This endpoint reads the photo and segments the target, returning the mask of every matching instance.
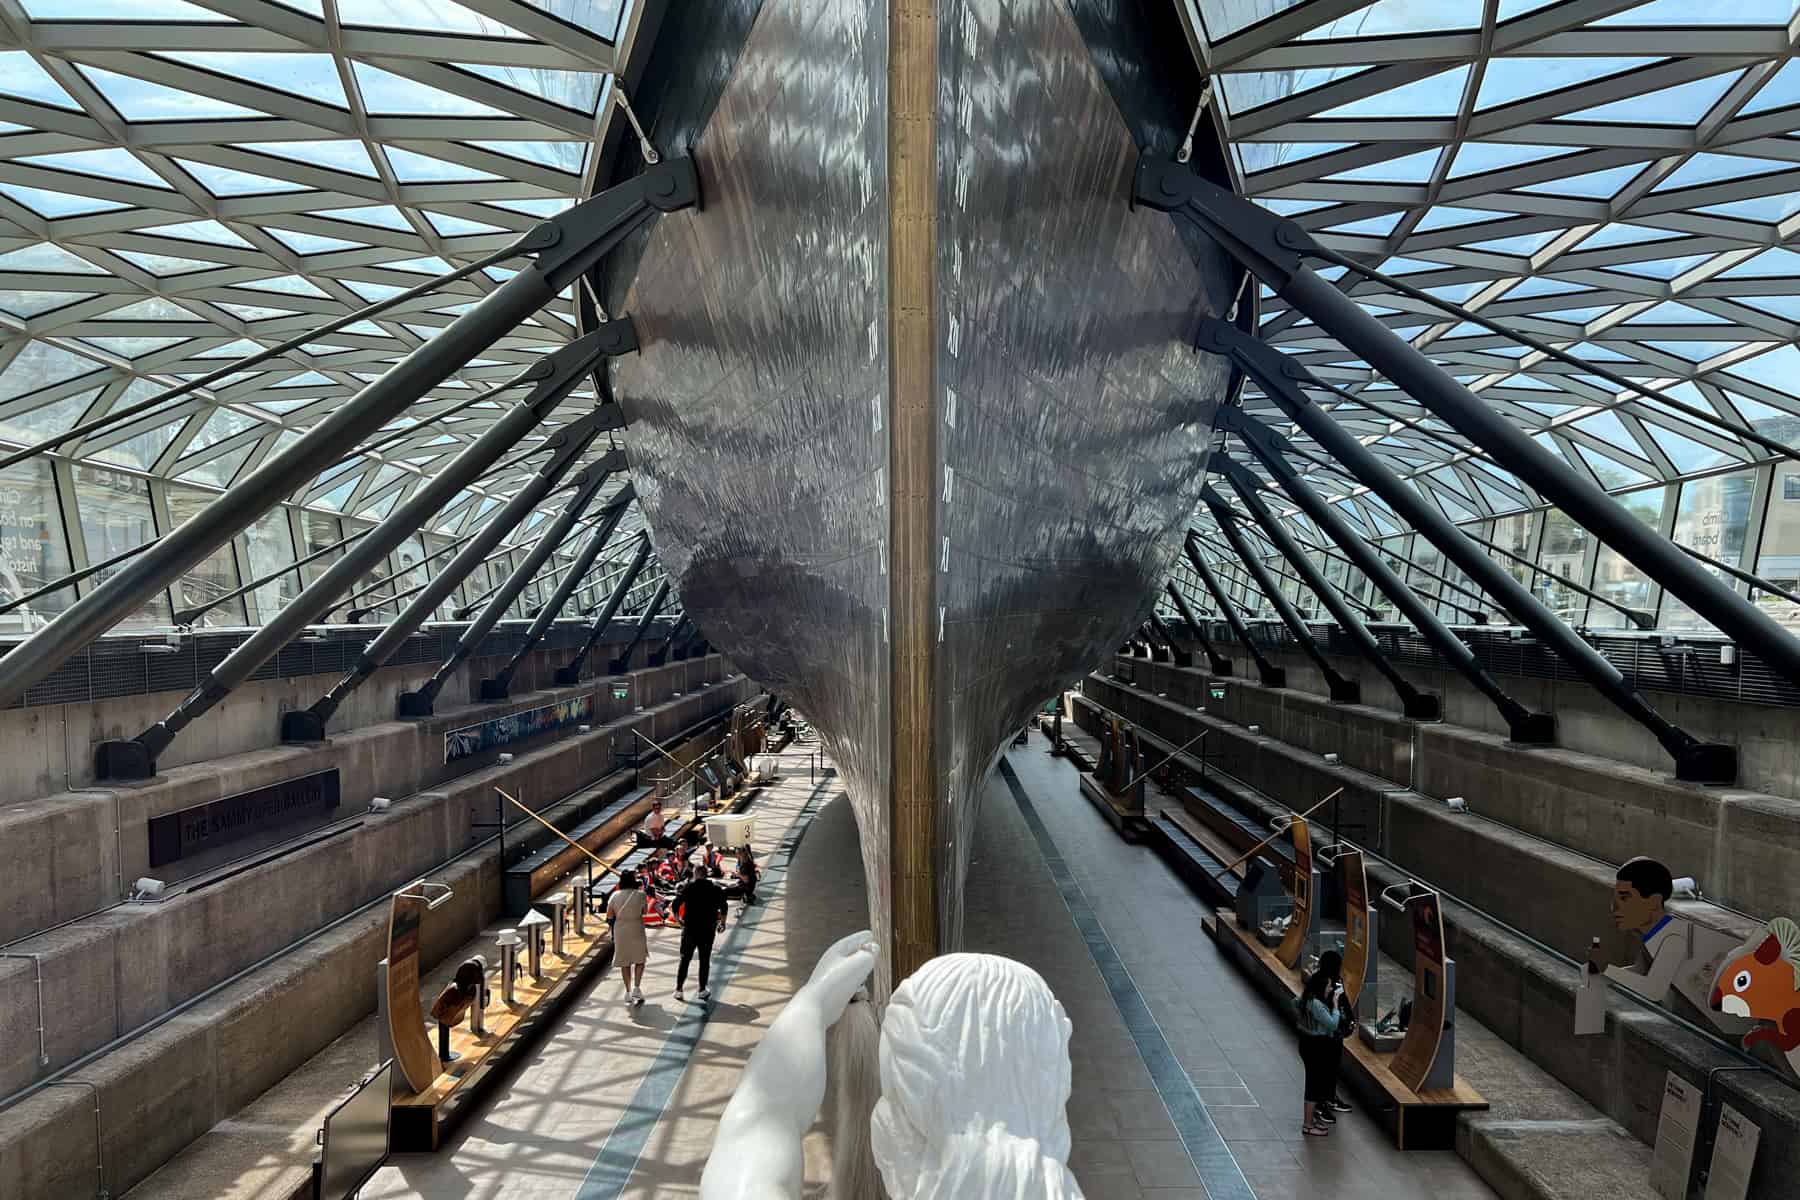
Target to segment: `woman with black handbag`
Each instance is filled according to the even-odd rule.
[[[1320,958],[1317,968],[1305,981],[1296,1003],[1300,1039],[1300,1052],[1305,1071],[1302,1135],[1320,1137],[1329,1135],[1339,1107],[1335,1095],[1345,1033],[1353,1027],[1354,1015],[1341,983],[1342,959],[1336,951],[1326,951]]]

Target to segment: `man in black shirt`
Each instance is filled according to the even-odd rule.
[[[726,894],[702,866],[692,867],[689,879],[676,898],[676,910],[681,914],[682,928],[677,984],[674,1000],[685,1003],[685,988],[690,962],[697,951],[699,958],[699,1000],[711,999],[708,984],[711,954],[716,931],[726,908]]]

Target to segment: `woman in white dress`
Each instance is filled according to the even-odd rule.
[[[624,987],[624,997],[629,1004],[636,1005],[644,1002],[641,987],[647,956],[647,942],[644,923],[646,900],[635,871],[627,870],[621,873],[619,886],[608,901],[607,915],[612,927],[615,963],[619,968]]]

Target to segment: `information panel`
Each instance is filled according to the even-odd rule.
[[[1300,963],[1312,925],[1313,889],[1313,867],[1309,826],[1305,819],[1295,816],[1290,827],[1295,853],[1295,866],[1291,892],[1292,902],[1291,918],[1283,939],[1276,951],[1277,958],[1285,967],[1294,968]]]
[[[428,904],[423,897],[396,894],[392,897],[388,946],[386,1007],[391,1045],[403,1076],[411,1092],[420,1093],[430,1086],[439,1072],[439,1061],[425,1028],[421,1002],[419,952],[421,923]]]
[[[1415,940],[1414,963],[1414,990],[1410,1020],[1406,1034],[1392,1064],[1393,1074],[1415,1093],[1423,1089],[1436,1061],[1444,1031],[1446,979],[1444,939],[1440,901],[1437,893],[1427,891],[1410,899],[1407,906],[1412,918]]]
[[[1758,1126],[1729,1104],[1721,1104],[1716,1135],[1704,1200],[1746,1200],[1761,1134]]]
[[[593,720],[594,698],[592,693],[445,732],[444,762],[448,763],[531,738],[551,731]]]
[[[1371,929],[1368,893],[1364,860],[1361,851],[1345,850],[1339,853],[1337,862],[1343,884],[1345,901],[1345,942],[1342,979],[1345,993],[1354,1009],[1359,1006],[1366,981],[1370,977]]]
[[[1702,1100],[1701,1091],[1670,1070],[1666,1076],[1661,1109],[1651,1165],[1651,1184],[1655,1191],[1666,1200],[1686,1200],[1693,1161]]]
[[[153,869],[219,848],[248,843],[262,835],[274,832],[290,832],[294,826],[316,824],[336,810],[340,801],[338,769],[333,768],[149,819],[148,823],[148,865]]]

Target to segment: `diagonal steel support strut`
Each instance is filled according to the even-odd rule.
[[[557,686],[569,686],[579,682],[587,658],[604,635],[653,551],[647,532],[640,534],[638,549],[594,621],[582,646],[567,664],[557,669],[554,679]]]
[[[1166,589],[1186,624],[1200,644],[1207,658],[1211,673],[1220,676],[1229,676],[1233,674],[1233,666],[1230,660],[1219,654],[1207,636],[1186,599],[1172,579],[1166,582]]]
[[[1288,418],[1305,430],[1326,454],[1382,498],[1397,514],[1515,617],[1578,674],[1628,716],[1647,727],[1675,760],[1678,778],[1696,782],[1728,782],[1735,777],[1735,750],[1731,747],[1701,743],[1661,715],[1607,659],[1557,617],[1508,572],[1358,440],[1315,404],[1301,387],[1314,381],[1303,365],[1223,322],[1203,321],[1199,336],[1201,348],[1224,354],[1243,365]]]
[[[548,601],[537,613],[521,644],[498,673],[480,682],[478,694],[481,701],[497,701],[509,698],[511,684],[519,666],[551,626],[612,538],[635,494],[629,486],[622,497],[615,498],[604,513],[602,519]]]
[[[1406,716],[1420,720],[1438,720],[1441,716],[1441,705],[1438,697],[1423,693],[1402,676],[1382,652],[1376,639],[1297,543],[1277,516],[1268,509],[1257,492],[1255,476],[1241,464],[1223,453],[1216,452],[1208,462],[1220,469],[1247,510],[1280,552],[1291,564],[1377,671],[1387,678],[1401,699]]]
[[[0,707],[17,702],[28,690],[298,488],[410,406],[570,286],[629,235],[661,212],[696,206],[701,195],[692,158],[671,158],[534,227],[517,245],[518,253],[536,255],[524,268],[302,436],[222,494],[216,500],[0,659]]]
[[[1191,564],[1214,599],[1230,628],[1256,664],[1260,681],[1266,686],[1277,688],[1286,687],[1285,669],[1270,662],[1253,641],[1236,607],[1230,600],[1222,585],[1200,553],[1196,534],[1190,528],[1184,543],[1184,550]]]
[[[555,410],[603,357],[634,350],[637,342],[629,322],[618,321],[565,346],[543,360],[548,370],[539,371],[536,363],[523,374],[542,376],[528,394],[440,469],[433,470],[423,484],[269,621],[231,652],[167,717],[128,741],[105,741],[96,750],[96,772],[101,778],[144,779],[155,774],[155,760],[184,728],[206,713],[326,611],[360,579],[385,561],[389,552],[413,534]]]
[[[1221,412],[1216,427],[1236,433],[1243,443],[1266,467],[1274,479],[1331,542],[1337,545],[1351,564],[1363,573],[1468,682],[1493,702],[1506,721],[1513,741],[1529,744],[1548,744],[1554,741],[1554,717],[1532,712],[1504,691],[1476,659],[1473,652],[1397,574],[1376,549],[1359,536],[1337,510],[1308,486],[1288,460],[1292,448],[1276,433],[1238,408]]]
[[[1673,542],[1640,522],[1596,484],[1573,471],[1350,298],[1310,269],[1303,259],[1332,260],[1332,256],[1296,223],[1270,213],[1169,160],[1142,158],[1138,166],[1134,202],[1172,212],[1207,233],[1283,299],[1417,401],[1700,614],[1792,682],[1800,683],[1800,642],[1750,601],[1686,556]],[[1678,776],[1697,781],[1735,778],[1735,757],[1727,747],[1703,745],[1649,712],[1664,727],[1657,735],[1676,758]],[[1601,689],[1616,703],[1631,697],[1646,710],[1648,705],[1622,682]],[[1632,715],[1656,729],[1641,711]]]
[[[1216,523],[1260,590],[1268,599],[1302,650],[1310,658],[1326,680],[1331,700],[1337,703],[1361,703],[1360,682],[1343,676],[1327,660],[1305,622],[1268,570],[1260,555],[1249,544],[1233,513],[1209,483],[1202,488],[1201,496],[1211,512]]]

